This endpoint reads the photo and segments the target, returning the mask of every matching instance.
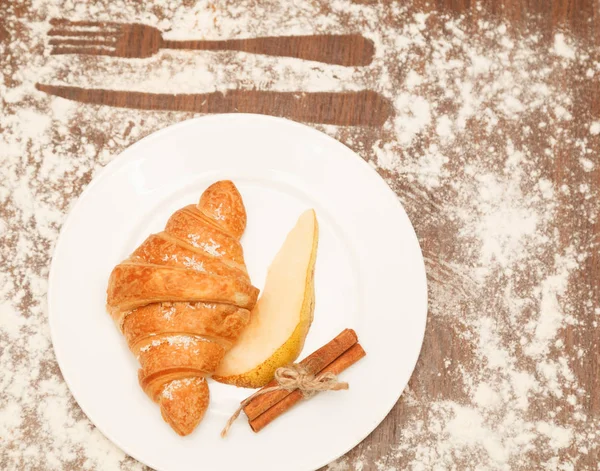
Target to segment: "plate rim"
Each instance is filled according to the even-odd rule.
[[[365,171],[380,180],[396,206],[408,219],[412,235],[419,250],[419,268],[423,289],[423,308],[425,312],[419,325],[419,351],[410,367],[410,373],[404,385],[399,391],[395,399],[381,418],[376,420],[373,426],[341,452],[334,453],[332,457],[323,463],[319,463],[314,469],[318,469],[342,457],[361,443],[386,419],[403,394],[411,379],[421,354],[428,320],[428,288],[425,262],[422,249],[413,224],[398,196],[378,172],[355,151],[342,142],[327,134],[309,125],[285,118],[268,115],[249,113],[222,113],[199,116],[179,121],[150,133],[125,148],[113,157],[111,161],[96,172],[90,181],[69,208],[66,216],[63,221],[53,249],[48,278],[46,298],[50,336],[54,354],[62,377],[69,390],[70,394],[92,425],[125,454],[133,458],[142,464],[158,471],[168,471],[164,469],[156,468],[134,454],[131,454],[123,444],[92,419],[74,392],[69,381],[63,370],[60,349],[56,347],[57,328],[56,323],[52,321],[52,295],[58,262],[56,256],[63,244],[63,233],[67,231],[72,224],[75,214],[87,195],[94,189],[97,184],[119,166],[124,164],[129,157],[122,154],[129,153],[147,140],[156,139],[162,135],[180,127],[191,126],[196,122],[245,119],[269,121],[301,129],[305,132],[312,133],[320,139],[324,139],[346,148],[363,167]]]

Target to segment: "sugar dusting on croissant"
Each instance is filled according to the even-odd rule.
[[[257,300],[258,291],[251,283],[247,273],[240,239],[246,227],[246,213],[240,193],[231,181],[219,181],[210,186],[202,195],[198,204],[184,207],[174,213],[168,221],[163,232],[151,235],[125,260],[115,267],[110,277],[107,292],[107,309],[126,339],[130,349],[137,357],[140,363],[138,374],[140,385],[149,397],[160,405],[162,417],[179,435],[189,435],[202,419],[209,403],[209,389],[205,378],[213,373],[226,353],[236,341],[249,320],[250,312]]]

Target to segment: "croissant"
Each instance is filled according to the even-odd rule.
[[[139,361],[138,379],[142,388],[149,397],[160,406],[162,417],[180,435],[190,434],[202,419],[209,403],[209,391],[206,378],[213,373],[226,353],[233,345],[248,322],[251,310],[257,301],[258,291],[251,283],[246,268],[240,239],[246,227],[246,213],[241,196],[234,184],[229,181],[220,181],[210,186],[202,195],[197,205],[190,205],[176,211],[169,219],[163,232],[151,235],[127,259],[116,266],[110,276],[107,292],[107,309],[127,341],[129,348]]]

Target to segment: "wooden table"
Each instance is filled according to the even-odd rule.
[[[97,170],[142,136],[198,113],[260,112],[308,122],[347,144],[375,167],[399,196],[419,236],[428,272],[430,314],[421,357],[405,394],[382,424],[349,454],[328,467],[333,470],[523,469],[598,470],[600,433],[599,329],[600,309],[600,192],[599,3],[590,1],[415,1],[411,5],[365,0],[274,2],[143,2],[33,2],[4,1],[0,3],[0,266],[0,367],[0,468],[9,470],[144,469],[97,433],[70,396],[52,354],[45,312],[46,279],[53,246],[67,210]],[[141,23],[157,27],[167,39],[226,39],[309,34],[352,34],[365,36],[340,53],[332,46],[332,62],[370,59],[369,47],[375,46],[375,58],[365,66],[351,67],[284,57],[314,55],[320,47],[298,40],[285,49],[276,39],[264,45],[273,56],[240,53],[157,50],[157,40],[136,29],[118,54],[152,56],[139,59],[83,55],[52,55],[49,18]],[[404,315],[400,298],[396,315]]]

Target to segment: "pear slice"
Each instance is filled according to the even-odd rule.
[[[261,296],[251,314],[251,320],[241,335],[236,345],[227,353],[213,377],[217,381],[242,387],[257,388],[263,386],[273,379],[275,370],[294,361],[300,354],[313,319],[315,298],[314,289],[314,271],[318,242],[318,224],[314,210],[308,210],[300,216],[296,225],[290,232],[269,268],[264,289]]]

